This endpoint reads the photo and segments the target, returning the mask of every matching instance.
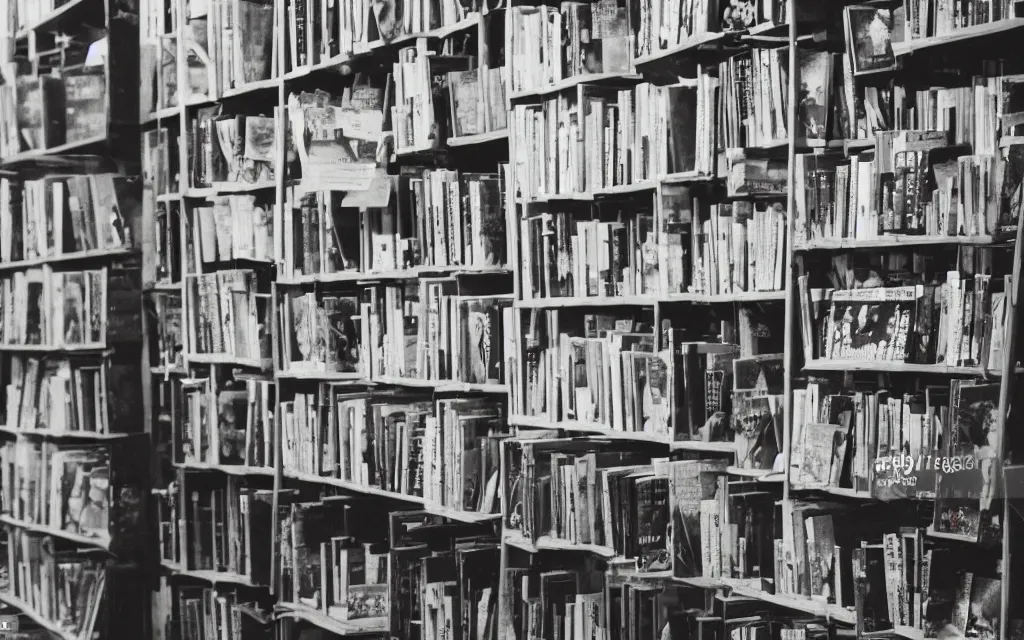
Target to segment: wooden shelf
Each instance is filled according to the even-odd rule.
[[[45,525],[22,521],[6,515],[0,515],[0,523],[35,533],[56,538],[79,545],[109,552],[110,544],[109,536],[105,538],[96,538]]]
[[[635,74],[612,72],[614,73],[596,73],[576,75],[542,87],[527,89],[510,93],[508,98],[512,101],[520,100],[525,98],[538,97],[572,89],[581,84],[634,84],[643,80],[641,75]]]
[[[459,147],[482,144],[503,140],[508,140],[509,136],[509,129],[502,129],[494,131],[476,134],[448,138],[447,143],[448,147]]]
[[[143,432],[129,433],[100,433],[84,431],[73,431],[56,429],[38,429],[24,430],[0,426],[0,433],[21,437],[30,437],[60,439],[64,438],[69,439],[86,440],[107,441],[147,435]]]
[[[329,616],[324,612],[302,604],[290,602],[280,602],[275,607],[275,618],[288,617],[299,619],[339,636],[345,637],[350,636],[362,636],[389,633],[389,628],[386,622],[382,624],[378,622],[367,625],[361,625],[355,622],[342,621]]]
[[[974,40],[980,41],[997,35],[1010,34],[1015,31],[1024,30],[1024,18],[1012,18],[983,24],[957,29],[948,34],[893,43],[894,54],[899,57],[921,52],[929,53],[933,49],[948,45]],[[985,44],[978,42],[981,46]]]
[[[180,113],[180,106],[173,106],[157,110],[145,115],[141,119],[141,124],[145,125],[148,124],[164,120],[177,119]]]
[[[676,440],[671,443],[671,450],[683,450],[707,452],[727,453],[732,454],[736,454],[736,445],[732,442],[708,442],[696,440]]]
[[[99,146],[105,145],[108,141],[108,136],[104,134],[77,141],[70,142],[46,149],[35,149],[24,151],[2,159],[2,165],[9,165],[38,159],[50,156],[55,156],[74,152],[85,153]]]
[[[216,472],[237,476],[272,476],[276,473],[274,467],[257,467],[245,465],[230,465],[206,463],[194,462],[186,462],[182,463],[173,463],[175,468],[187,471]]]
[[[223,584],[227,584],[248,587],[259,588],[263,586],[254,584],[249,577],[235,573],[209,570],[191,570],[169,563],[162,563],[162,566],[176,576],[200,580],[208,583],[212,585]]]
[[[432,380],[381,376],[373,379],[374,383],[387,385],[412,387],[417,388],[431,389],[438,393],[479,393],[506,394],[510,391],[508,384],[486,384],[441,380]]]
[[[602,296],[586,297],[568,297],[538,298],[515,301],[514,307],[524,309],[548,309],[586,307],[646,306],[654,306],[657,302],[657,298],[653,296],[643,295],[607,297]]]
[[[51,12],[37,21],[18,30],[14,37],[18,39],[26,38],[31,31],[43,30],[49,27],[57,27],[58,24],[66,20],[72,20],[75,15],[82,11],[87,11],[93,8],[102,13],[103,7],[102,3],[96,0],[69,0],[67,3],[55,9]],[[95,5],[91,8],[89,5]]]
[[[690,37],[685,41],[671,47],[654,52],[634,59],[634,66],[638,69],[656,64],[682,60],[694,55],[703,48],[720,45],[728,37],[736,34],[729,32],[706,32]]]
[[[860,249],[875,249],[896,248],[916,246],[957,245],[984,246],[1008,241],[1009,239],[989,235],[969,236],[942,236],[904,235],[892,234],[870,239],[853,239],[849,238],[831,239],[814,239],[795,247],[796,251]]]
[[[139,255],[139,251],[135,249],[120,247],[105,249],[98,249],[85,251],[64,253],[59,255],[7,262],[0,262],[0,272],[7,271],[22,270],[46,265],[61,264],[102,259],[127,258]]]
[[[235,98],[262,91],[278,88],[284,81],[280,78],[271,78],[267,79],[248,83],[225,90],[220,99],[228,99]]]
[[[602,545],[586,544],[577,543],[548,536],[539,536],[535,543],[516,534],[505,534],[503,542],[519,549],[532,553],[547,551],[557,551],[561,552],[572,551],[594,554],[607,558],[616,558],[615,550]]]
[[[319,381],[350,382],[356,384],[372,385],[372,382],[366,379],[364,375],[359,373],[316,370],[277,370],[274,377],[281,380],[310,380]]]
[[[184,197],[192,199],[201,199],[223,195],[249,193],[264,190],[276,188],[276,183],[263,182],[259,183],[234,183],[222,182],[211,185],[211,187],[190,187],[184,192]]]
[[[279,278],[275,281],[279,285],[295,286],[308,284],[345,283],[343,282],[360,283],[408,280],[434,276],[466,276],[511,275],[511,271],[507,267],[437,266],[421,266],[407,269],[374,272],[346,271],[331,273],[300,275]]]
[[[79,637],[73,633],[64,631],[59,625],[45,617],[30,607],[28,603],[4,591],[0,591],[0,601],[9,605],[15,608],[28,617],[34,622],[55,636],[63,640],[79,640]]]
[[[803,367],[805,371],[854,371],[927,374],[944,375],[979,376],[987,374],[997,376],[1001,375],[1001,370],[995,369],[984,370],[979,367],[957,366],[949,366],[942,364],[922,364],[887,361],[869,361],[816,359],[809,362]]]
[[[184,359],[187,366],[193,364],[226,365],[253,368],[258,368],[264,370],[269,369],[272,363],[271,359],[263,359],[243,358],[228,354],[185,354]]]

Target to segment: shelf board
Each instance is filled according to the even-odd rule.
[[[30,607],[29,603],[22,600],[7,592],[0,591],[0,601],[9,605],[15,608],[52,634],[58,637],[62,640],[78,640],[78,636],[68,631],[64,631],[58,624],[51,620],[46,618]]]
[[[282,380],[303,380],[326,381],[348,382],[372,385],[373,383],[367,379],[363,374],[350,372],[327,371],[319,370],[276,370],[275,377]]]
[[[713,46],[717,48],[728,37],[736,35],[741,32],[706,32],[692,36],[678,44],[634,59],[634,66],[638,69],[662,63],[683,61],[697,53],[700,49]]]
[[[87,9],[89,5],[96,5],[102,12],[102,4],[94,0],[70,0],[70,1],[44,16],[34,23],[19,29],[15,35],[15,39],[21,39],[27,36],[30,31],[43,30],[60,22],[65,18],[71,19],[71,15],[83,9]]]
[[[858,491],[852,488],[848,488],[832,486],[799,485],[795,484],[791,488],[796,491],[815,491],[837,496],[855,499],[866,500],[875,500],[870,492]]]
[[[648,306],[654,306],[658,300],[655,296],[646,295],[621,296],[565,297],[537,298],[525,300],[517,300],[514,304],[515,308],[528,309],[569,308],[584,307]]]
[[[917,246],[952,245],[966,245],[979,246],[990,245],[1008,241],[1007,237],[986,235],[970,236],[947,236],[903,235],[894,234],[868,239],[841,238],[835,239],[814,239],[794,248],[798,251],[827,250],[858,249],[878,249]]]
[[[223,584],[228,584],[249,587],[261,587],[262,585],[254,584],[249,577],[235,573],[209,570],[189,570],[170,563],[164,562],[162,566],[175,575],[204,581],[212,585]]]
[[[431,389],[438,393],[479,393],[508,394],[509,386],[505,384],[485,384],[443,380],[434,380],[407,378],[388,376],[381,376],[373,379],[373,383],[389,385]]]
[[[161,366],[157,366],[149,368],[152,375],[166,376],[179,375],[183,376],[188,374],[187,369],[173,367],[169,368]]]
[[[385,634],[389,632],[387,623],[374,622],[368,625],[338,620],[321,611],[300,603],[282,602],[275,605],[275,617],[290,617],[299,619],[339,636],[361,636],[377,634]]]
[[[601,545],[577,543],[548,536],[539,536],[535,543],[519,535],[507,534],[502,538],[506,544],[531,553],[536,553],[544,551],[574,551],[595,554],[607,558],[617,557],[614,549]]]
[[[682,450],[736,454],[736,445],[732,442],[710,442],[695,440],[677,440],[671,442],[671,450]]]
[[[258,81],[246,83],[242,85],[225,90],[221,96],[222,99],[226,99],[244,96],[248,94],[279,87],[282,82],[282,78],[276,77]]]
[[[905,373],[948,375],[980,376],[986,373],[990,375],[1001,375],[1001,370],[994,369],[984,370],[979,367],[967,366],[949,366],[942,364],[923,364],[887,361],[867,361],[818,359],[808,362],[804,367],[805,371],[855,371]]]
[[[182,198],[182,194],[176,192],[172,193],[168,193],[160,194],[156,196],[156,202],[171,202],[179,200]]]
[[[23,353],[66,354],[78,354],[102,352],[108,352],[107,348],[103,346],[91,345],[78,345],[68,346],[46,345],[24,344],[4,344],[0,346],[0,352]]]
[[[563,193],[539,194],[527,197],[520,197],[516,200],[523,204],[530,204],[565,201],[592,201],[594,198],[594,194],[590,192],[567,192]]]
[[[948,45],[976,39],[980,41],[984,38],[1024,29],[1024,18],[1011,18],[983,24],[957,29],[947,34],[925,38],[915,39],[897,43],[893,43],[893,51],[897,57],[909,55],[920,52],[929,52],[929,50]],[[977,43],[983,46],[983,42]]]
[[[750,469],[733,466],[729,466],[726,470],[728,474],[764,482],[772,482],[783,483],[785,480],[785,474],[782,472],[774,472],[768,469]]]
[[[274,467],[257,467],[245,465],[230,465],[206,463],[194,462],[185,462],[183,463],[173,463],[175,468],[187,471],[196,471],[217,472],[235,476],[273,476],[275,472]]]
[[[408,280],[434,276],[464,276],[509,275],[513,272],[506,267],[496,266],[475,267],[469,266],[431,266],[427,265],[403,269],[373,272],[367,272],[351,270],[332,273],[310,274],[304,274],[278,278],[276,284],[294,286],[317,283],[321,284],[350,282],[355,283]]]
[[[358,494],[378,496],[409,503],[421,505],[427,504],[424,498],[380,489],[375,487],[363,485],[356,482],[312,474],[299,472],[288,469],[283,469],[283,477],[299,481],[319,484],[336,487]]]
[[[609,73],[595,73],[572,76],[542,87],[517,91],[510,94],[508,98],[512,101],[558,93],[575,87],[581,84],[626,83],[636,83],[643,80],[642,75],[626,73],[613,72]]]
[[[659,301],[668,303],[675,302],[686,302],[710,304],[718,304],[773,301],[784,301],[787,293],[783,291],[751,291],[722,294],[696,294],[684,293],[659,296]]]
[[[22,270],[39,266],[100,259],[105,258],[125,258],[138,255],[139,251],[129,248],[117,247],[106,249],[97,249],[84,251],[64,253],[59,255],[0,263],[0,271]]]
[[[6,515],[0,515],[0,523],[42,535],[58,538],[76,544],[109,552],[110,542],[109,537],[105,539],[92,537],[56,528],[50,526],[22,521]]]
[[[761,590],[757,585],[757,581],[748,581],[732,579],[722,579],[722,587],[732,589],[734,594],[773,604],[777,606],[827,618],[834,621],[851,625],[856,624],[856,613],[841,606],[809,599],[798,595],[782,594],[770,594]]]
[[[53,156],[75,152],[83,152],[87,151],[92,147],[109,142],[106,133],[81,140],[71,142],[45,149],[34,149],[20,152],[2,159],[2,164],[7,165],[39,159],[49,156]]]
[[[449,147],[459,147],[482,144],[502,140],[506,140],[510,137],[508,128],[499,130],[476,134],[460,136],[448,138],[447,143]]]
[[[141,436],[145,432],[129,433],[100,433],[84,431],[75,431],[48,429],[38,429],[24,430],[0,426],[0,433],[22,437],[30,437],[60,439],[64,438],[69,439],[104,441],[117,440],[125,438]]]
[[[486,522],[501,519],[502,513],[483,513],[454,509],[426,502],[423,506],[423,510],[430,514],[446,518],[463,523],[469,523]]]
[[[697,182],[709,182],[723,179],[718,176],[704,174],[694,171],[680,172],[668,174],[659,177],[660,184],[683,184]]]
[[[243,367],[264,369],[269,369],[272,363],[271,359],[265,359],[243,358],[228,354],[184,354],[184,359],[187,366],[193,364],[228,365]]]
[[[597,188],[591,192],[592,197],[611,196],[636,193],[653,190],[657,188],[657,181],[653,180],[647,180],[634,183]]]
[[[199,188],[191,187],[185,190],[184,197],[192,199],[200,199],[223,195],[247,193],[276,188],[276,183],[269,182],[253,183],[219,182],[211,184],[211,187],[201,187]]]
[[[163,120],[176,119],[180,112],[180,107],[176,105],[175,106],[159,109],[143,116],[141,119],[141,124],[145,125]]]

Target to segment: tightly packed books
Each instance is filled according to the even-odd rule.
[[[585,2],[563,2],[558,6],[516,6],[510,8],[511,23],[506,35],[506,49],[509,53],[511,86],[512,93],[540,89],[567,78],[590,74],[626,73],[630,71],[628,20],[626,8],[612,2],[599,8]]]
[[[736,55],[720,65],[719,74],[722,90],[719,131],[726,148],[762,147],[786,142],[790,136],[787,127],[788,99],[788,70],[783,61],[788,55],[785,49],[753,49],[749,52]]]
[[[3,572],[8,581],[1,594],[11,596],[25,603],[28,609],[48,620],[66,636],[80,638],[91,637],[97,629],[98,621],[105,612],[108,595],[108,572],[106,562],[94,554],[71,552],[54,552],[54,539],[14,528],[7,528],[3,533]]]
[[[805,358],[812,359],[903,362],[986,368],[1000,367],[1003,359],[1005,319],[1009,282],[979,272],[972,277],[959,271],[948,271],[944,281],[898,286],[827,290],[823,302],[812,302],[805,275],[801,277],[801,325]]]
[[[969,144],[948,145],[945,131],[901,131],[876,135],[874,159],[852,155],[848,161],[817,155],[798,155],[795,183],[798,192],[796,228],[798,247],[809,241],[847,238],[865,240],[892,235],[973,237],[998,235],[1013,228],[1020,216],[1019,192],[1024,159],[1020,145],[1015,145],[988,155],[972,151]]]
[[[971,11],[953,11],[949,0],[908,0],[904,5],[906,13],[905,39],[911,41],[916,39],[953,34],[959,29],[986,24],[1015,17],[1014,11],[1016,4],[1010,0],[995,0],[985,3]]]
[[[780,0],[742,0],[726,4],[705,0],[660,0],[651,4],[643,3],[630,3],[635,21],[632,26],[635,48],[634,57],[644,57],[697,40],[706,35],[722,32],[741,32],[765,23],[772,24],[785,24],[787,3]],[[798,11],[807,11],[806,7],[798,5]]]
[[[281,296],[280,319],[281,371],[316,371],[364,373],[366,359],[364,352],[364,321],[362,313],[363,304],[356,295],[323,295],[291,289]]]
[[[150,352],[156,354],[155,361],[160,366],[167,368],[181,368],[184,362],[184,355],[182,305],[182,297],[180,293],[174,292],[155,292],[147,297],[147,310],[151,316],[150,326],[155,327],[155,331],[151,332],[150,339]]]
[[[230,638],[242,638],[258,640],[269,640],[273,634],[273,620],[269,611],[249,599],[251,595],[239,590],[220,587],[202,587],[191,585],[180,585],[175,592],[178,615],[177,627],[182,637],[200,640],[217,640],[225,635]]]
[[[276,127],[280,119],[276,112],[270,116],[223,113],[221,105],[199,108],[195,117],[189,120],[187,142],[189,150],[190,164],[188,168],[189,186],[198,188],[215,186],[220,183],[274,186]]]
[[[384,396],[347,392],[340,386],[313,394],[297,393],[294,400],[282,403],[283,462],[286,470],[301,474],[334,478],[358,485],[421,498],[433,505],[474,512],[493,513],[497,510],[498,446],[505,430],[503,409],[495,403],[482,400],[430,400],[416,397]]]
[[[54,51],[67,55],[56,61],[61,67],[58,74],[34,75],[20,75],[0,89],[0,115],[4,124],[0,129],[0,155],[8,157],[23,151],[40,150],[94,141],[107,135],[108,93],[108,78],[104,66],[86,63],[90,43],[81,43],[76,36],[70,36],[76,46]],[[105,38],[90,44],[101,47],[106,45]]]
[[[190,354],[221,354],[240,359],[256,361],[269,360],[271,356],[270,343],[270,295],[257,292],[258,282],[256,272],[249,270],[232,269],[202,275],[186,276],[185,283],[186,304],[190,311],[186,316]]]
[[[3,503],[11,518],[24,522],[38,524],[57,531],[66,531],[79,536],[94,539],[101,545],[109,546],[111,538],[111,499],[114,493],[111,483],[110,451],[102,446],[58,446],[52,443],[34,443],[27,441],[7,442],[0,450],[0,466],[5,477]]]
[[[270,585],[272,543],[271,528],[276,521],[272,510],[272,491],[256,489],[247,485],[247,479],[229,475],[221,476],[219,485],[196,481],[194,486],[186,475],[182,483],[175,483],[174,491],[158,497],[160,559],[169,565],[188,570],[217,572],[256,585]]]
[[[274,392],[273,383],[259,380],[248,380],[214,391],[209,378],[183,378],[181,382],[178,420],[173,423],[172,443],[174,462],[187,464],[238,465],[249,467],[271,467],[274,459],[273,452]]]
[[[197,203],[189,209],[186,219],[185,238],[186,261],[190,273],[198,273],[200,266],[243,260],[270,262],[273,258],[274,242],[273,203],[262,197],[246,194],[219,195]],[[177,256],[166,259],[178,262]],[[169,221],[178,216],[170,216]]]
[[[334,58],[345,58],[370,52],[372,48],[406,35],[423,33],[456,26],[479,13],[482,6],[481,2],[462,3],[451,0],[432,2],[417,0],[389,5],[388,11],[379,10],[368,0],[360,0],[342,5],[326,0],[288,0],[286,7],[287,37],[286,64],[289,71],[324,63]]]
[[[157,202],[154,213],[156,246],[156,282],[167,283],[178,281],[181,276],[182,253],[181,212],[180,202]],[[202,241],[196,244],[194,234],[188,234],[185,244],[188,248],[191,256],[188,261],[191,264],[199,264],[203,261],[195,259],[196,245],[202,250]],[[206,246],[216,251],[216,244]],[[253,231],[257,227],[256,220],[252,225]],[[226,245],[231,248],[233,242]],[[216,252],[212,257],[216,258]]]
[[[374,183],[387,184],[378,167],[383,160],[380,156],[386,148],[383,124],[386,111],[386,88],[357,76],[355,83],[341,91],[340,96],[317,88],[314,92],[289,93],[285,109],[287,123],[285,141],[288,157],[285,167],[287,178],[292,182],[300,179],[298,193],[285,198],[297,202],[302,193],[328,190],[366,192]],[[385,206],[386,201],[372,206]]]
[[[52,258],[88,251],[107,251],[132,248],[137,228],[139,185],[137,180],[113,174],[63,175],[55,174],[36,180],[17,181],[7,178],[0,179],[0,263]]]
[[[141,388],[136,369],[132,366],[107,360],[87,361],[60,358],[44,359],[12,355],[6,388],[6,424],[8,429],[20,431],[45,430],[49,433],[115,434],[139,431],[140,425],[135,421],[141,408]]]
[[[385,627],[388,619],[389,605],[389,559],[386,546],[378,542],[377,533],[386,529],[386,513],[375,511],[367,512],[368,501],[359,497],[329,496],[318,502],[307,502],[291,499],[281,506],[274,525],[280,528],[282,544],[281,588],[286,607],[302,607],[371,630]]]
[[[969,380],[954,380],[948,385],[927,385],[922,392],[900,394],[887,389],[867,390],[830,389],[830,385],[814,383],[794,393],[794,455],[791,462],[796,484],[811,487],[839,487],[885,500],[906,498],[935,499],[934,530],[950,537],[989,544],[998,539],[999,522],[992,519],[993,459],[1002,439],[992,417],[998,404],[999,387],[995,384],[979,384]]]
[[[54,271],[48,266],[13,272],[0,280],[0,302],[3,308],[3,324],[0,328],[0,343],[7,345],[34,345],[57,349],[101,349],[117,341],[137,341],[139,337],[139,285],[136,271],[105,267],[80,271]]]
[[[543,196],[588,192],[653,180],[669,174],[712,175],[715,169],[714,129],[708,125],[714,121],[717,105],[718,79],[701,74],[697,79],[666,86],[643,83],[627,90],[582,84],[573,91],[562,92],[537,104],[516,104],[512,113],[513,145],[517,193],[528,201]]]
[[[394,104],[391,108],[391,120],[396,150],[399,153],[406,149],[420,149],[440,146],[451,136],[456,135],[453,125],[457,122],[451,118],[458,115],[456,106],[450,103],[458,98],[453,92],[459,89],[449,83],[454,78],[458,84],[457,72],[468,72],[473,66],[473,58],[468,56],[454,56],[426,55],[413,46],[398,51],[399,61],[395,63],[392,75],[394,86]]]
[[[368,339],[362,343],[371,378],[394,378],[464,382],[474,384],[507,384],[507,358],[511,355],[512,294],[458,295],[459,284],[454,277],[444,278],[422,278],[416,283],[375,287],[367,290],[368,302],[364,304],[364,333]]]
[[[183,7],[184,15],[176,8],[171,13],[176,21],[183,20],[183,28],[186,74],[186,84],[180,91],[173,73],[176,68],[176,38],[169,34],[161,38],[162,53],[171,60],[163,73],[156,71],[165,99],[164,107],[177,104],[179,96],[187,101],[214,100],[231,89],[271,78],[281,53],[275,33],[276,9],[270,0],[210,0],[206,2],[193,2]],[[168,66],[172,77],[164,75]]]
[[[455,137],[479,134],[487,132],[505,130],[508,125],[508,113],[506,109],[507,90],[506,71],[504,66],[449,72],[448,77],[451,135]]]
[[[498,634],[499,586],[498,582],[500,549],[490,526],[444,523],[438,518],[416,510],[391,513],[389,527],[390,552],[389,567],[391,613],[388,626],[393,637],[419,638],[423,640],[443,640],[450,630],[461,629],[468,637],[481,638],[503,637]]]

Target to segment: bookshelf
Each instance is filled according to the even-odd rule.
[[[17,615],[24,637],[137,637],[144,633],[150,602],[147,590],[132,589],[142,581],[148,555],[147,516],[149,483],[140,364],[142,360],[141,265],[143,222],[140,207],[138,95],[138,13],[107,0],[76,0],[72,2],[10,2],[0,22],[0,195],[0,302],[4,309],[0,342],[3,401],[0,434],[2,562],[0,597],[5,615]]]
[[[983,590],[999,580],[1001,638],[1013,635],[1013,513],[1007,505],[995,541],[966,541],[927,511],[950,496],[894,490],[880,481],[889,446],[863,439],[883,419],[921,451],[934,413],[951,410],[951,396],[980,394],[1001,437],[994,459],[1016,460],[1006,415],[1018,386],[1015,303],[1021,238],[1010,204],[962,194],[966,174],[1004,180],[1018,133],[983,119],[1001,98],[989,83],[951,79],[951,67],[993,78],[995,65],[960,64],[964,46],[1017,35],[1022,7],[1003,1],[998,21],[970,26],[938,25],[891,45],[896,68],[861,68],[844,24],[878,10],[919,11],[943,1],[870,4],[759,0],[719,16],[700,3],[595,2],[555,5],[412,3],[391,17],[372,14],[370,4],[288,0],[152,1],[142,18],[142,101],[148,359],[162,573],[153,618],[153,637],[178,638],[205,622],[235,633],[235,612],[254,637],[296,637],[310,629],[339,636],[438,638],[434,620],[450,620],[466,638],[657,637],[666,624],[679,633],[802,639],[810,635],[932,637],[911,594],[904,603],[892,583],[901,579],[923,591],[922,565],[956,566]],[[931,342],[868,347],[823,341],[829,326],[900,300],[924,310],[927,294]],[[936,151],[946,185],[912,224],[881,219],[875,193],[896,191],[895,153]],[[981,305],[1001,296],[1004,311],[972,314],[967,342],[934,299],[948,276]],[[799,82],[821,81],[824,104],[808,102]],[[914,469],[914,481],[934,488],[942,469]],[[840,415],[855,400],[871,419]],[[974,452],[926,454],[964,462]],[[841,441],[836,478],[828,448]],[[990,102],[969,106],[968,85]],[[841,105],[853,102],[865,113],[842,116]]]

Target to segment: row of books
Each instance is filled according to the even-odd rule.
[[[562,92],[537,104],[516,104],[512,113],[513,150],[516,169],[516,191],[522,199],[530,200],[547,195],[588,192],[653,180],[668,174],[688,173],[711,175],[715,170],[714,118],[717,102],[718,80],[702,74],[696,79],[665,86],[642,83],[630,89],[618,89],[582,84],[573,92]]]
[[[506,384],[508,375],[508,360],[512,352],[511,338],[513,313],[511,294],[480,295],[458,295],[459,283],[455,277],[423,278],[414,283],[371,288],[366,291],[368,302],[364,303],[362,324],[365,334],[361,343],[367,372],[371,378],[394,378],[464,382],[472,384]]]
[[[431,401],[422,397],[383,396],[347,391],[341,387],[334,387],[315,394],[298,393],[294,399],[281,404],[283,463],[286,469],[305,475],[322,476],[395,493],[423,498],[430,504],[463,511],[494,513],[497,507],[498,446],[505,428],[502,408],[494,402],[468,399]]]
[[[415,47],[407,47],[398,52],[399,61],[394,64],[392,78],[394,85],[394,104],[391,108],[391,119],[396,150],[427,148],[441,144],[449,137],[454,135],[460,115],[467,115],[457,102],[463,89],[459,86],[463,75],[473,69],[474,58],[470,56],[454,56],[426,55]],[[469,95],[462,99],[476,100],[476,96]]]
[[[454,137],[465,136],[505,130],[508,125],[508,113],[505,107],[508,92],[505,66],[497,66],[450,73],[448,77],[451,131]]]
[[[346,57],[368,52],[372,45],[393,40],[402,36],[426,32],[445,27],[452,27],[481,11],[482,3],[461,3],[450,0],[434,3],[418,0],[400,5],[387,14],[377,13],[369,2],[359,1],[342,7],[326,0],[289,0],[286,7],[286,19],[289,26],[287,34],[286,67],[291,70],[317,65],[339,56]]]
[[[512,93],[540,89],[568,78],[590,74],[613,73],[627,73],[630,69],[628,19],[625,7],[619,7],[616,2],[598,9],[587,3],[566,1],[557,6],[518,6],[510,8],[510,24],[506,35],[511,89]]]
[[[855,154],[847,160],[815,155],[798,155],[795,187],[798,191],[796,228],[798,247],[808,241],[838,239],[867,240],[896,234],[959,237],[994,236],[1013,228],[1020,215],[1019,191],[1022,160],[1021,147],[1014,145],[995,155],[973,155],[968,145],[947,146],[944,132],[902,131],[891,138],[875,137],[878,151],[887,148],[890,153],[875,153],[873,159]]]
[[[12,430],[27,431],[42,429],[55,433],[83,433],[110,434],[138,431],[139,425],[135,422],[141,390],[135,367],[105,360],[91,362],[64,358],[44,359],[11,355],[5,392],[7,427]],[[108,402],[108,393],[117,396],[116,402]]]
[[[246,380],[213,392],[213,381],[209,378],[186,378],[181,380],[181,396],[177,416],[172,416],[173,423],[179,432],[172,434],[174,461],[183,464],[234,465],[256,468],[269,468],[273,466],[273,429],[275,408],[273,383],[259,380]]]
[[[197,483],[193,487],[187,478],[172,491],[158,495],[159,540],[162,562],[187,570],[220,572],[243,578],[254,585],[268,585],[270,579],[272,508],[272,491],[249,487],[246,478],[224,475],[220,486]]]
[[[111,486],[111,468],[109,452],[104,446],[58,446],[50,442],[40,443],[21,440],[5,443],[0,450],[0,466],[4,479],[3,503],[5,512],[17,520],[94,539],[101,545],[109,545],[111,538],[111,501],[114,491]]]
[[[364,273],[369,277],[376,272],[429,267],[463,266],[468,269],[506,266],[507,245],[504,209],[504,174],[458,172],[440,169],[415,169],[402,174],[391,182],[392,197],[388,207],[355,210],[344,206],[344,199],[330,192],[310,192],[284,211],[284,265],[287,277],[308,276],[343,272]]]
[[[14,272],[0,280],[0,300],[3,306],[4,320],[0,333],[0,342],[9,345],[37,345],[58,348],[103,348],[112,340],[115,326],[122,319],[113,317],[119,313],[130,313],[125,305],[132,302],[123,290],[115,272],[106,267],[81,271],[54,271],[47,266]]]
[[[785,20],[786,3],[778,0],[746,0],[724,6],[703,0],[663,0],[653,4],[639,3],[632,5],[636,22],[633,27],[636,57],[644,57],[684,44],[707,34],[726,32],[740,32],[764,23],[784,24]],[[800,7],[800,11],[806,12],[808,8]]]
[[[151,322],[147,325],[154,328],[150,333],[150,348],[157,366],[173,369],[181,368],[184,363],[184,347],[182,327],[182,295],[178,292],[154,292],[145,298],[147,312],[151,315]]]
[[[75,143],[90,142],[107,135],[107,77],[103,66],[88,65],[75,69],[62,69],[60,75],[23,75],[0,89],[0,116],[6,126],[0,127],[0,155],[8,157],[23,151],[47,149]]]
[[[204,265],[243,260],[273,262],[274,242],[273,204],[257,196],[246,194],[215,196],[190,208],[185,230],[186,236],[186,266],[189,274],[200,273]],[[173,230],[165,237],[169,238],[177,235]],[[173,259],[169,273],[178,261]],[[175,216],[168,216],[169,221]]]
[[[807,487],[840,487],[885,500],[897,498],[934,499],[936,507],[932,527],[936,532],[974,542],[991,542],[999,520],[993,521],[991,510],[995,479],[991,476],[1003,436],[997,427],[995,417],[999,399],[999,384],[979,384],[969,380],[955,380],[947,386],[929,385],[921,392],[900,394],[894,390],[854,391],[843,389],[831,394],[828,386],[814,383],[794,394],[794,453],[791,464],[795,484]]]
[[[53,174],[41,179],[18,182],[10,178],[0,178],[0,263],[52,258],[88,251],[126,249],[133,247],[139,193],[138,182],[130,178],[113,174],[66,175]]]
[[[242,638],[260,640],[269,640],[273,632],[273,620],[269,612],[241,590],[222,587],[205,587],[183,584],[175,587],[172,605],[177,612],[173,617],[174,627],[166,629],[168,636],[201,640],[213,640]]]
[[[185,319],[188,330],[188,343],[193,354],[223,354],[238,358],[258,360],[270,358],[269,303],[269,294],[258,293],[256,273],[252,270],[230,269],[208,274],[187,277],[185,284],[185,301],[189,311]]]
[[[801,329],[805,357],[811,359],[903,362],[989,368],[1002,365],[1008,284],[987,274],[977,274],[972,278],[957,271],[948,271],[945,282],[913,285],[836,290],[826,293],[825,302],[819,303],[809,301],[806,276],[801,276]]]
[[[274,186],[276,129],[280,117],[275,107],[275,113],[270,116],[224,113],[222,105],[199,108],[194,118],[189,119],[187,139],[189,164],[189,186],[198,188],[210,187],[220,183]]]
[[[0,558],[6,583],[2,593],[24,602],[30,611],[49,621],[66,636],[79,638],[92,637],[105,610],[108,573],[105,560],[95,554],[54,551],[54,539],[36,535],[18,528],[6,527],[3,536],[3,554]]]
[[[230,89],[271,78],[281,51],[274,36],[275,10],[273,3],[262,0],[211,0],[203,3],[194,2],[180,7],[172,4],[165,8],[165,27],[159,42],[159,53],[152,53],[158,60],[161,55],[166,63],[155,69],[142,71],[151,74],[161,86],[156,95],[163,98],[156,108],[174,107],[180,101],[213,100]],[[189,70],[186,74],[186,85],[180,92],[174,74],[177,67],[177,37],[170,28],[180,25],[184,40],[185,64]]]
[[[974,7],[973,11],[960,9],[950,0],[907,0],[904,4],[905,18],[905,32],[906,40],[911,41],[918,39],[952,34],[960,29],[999,21],[1016,17],[1014,11],[1016,4],[1011,0],[996,0]]]

